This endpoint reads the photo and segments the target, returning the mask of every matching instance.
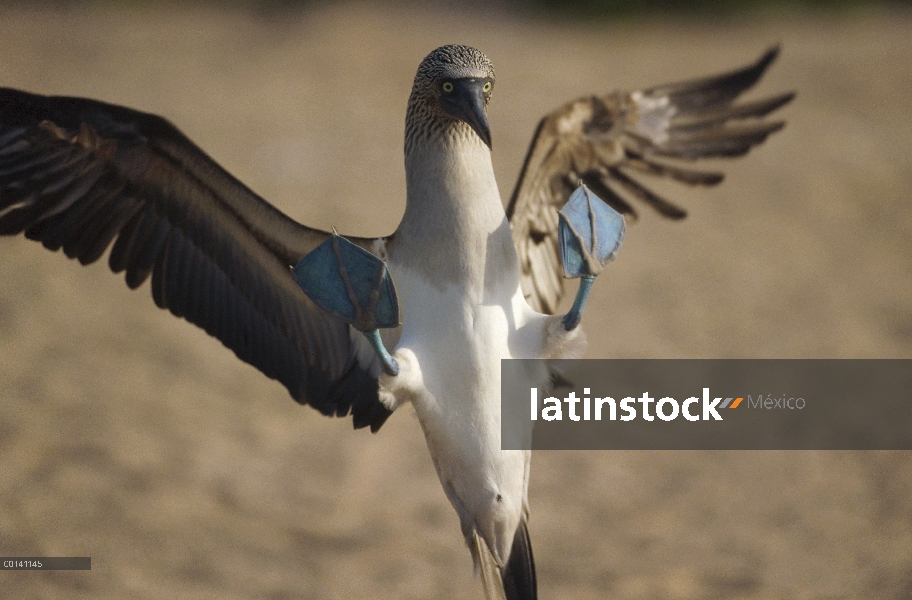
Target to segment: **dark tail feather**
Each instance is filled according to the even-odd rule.
[[[502,579],[505,593],[507,600],[537,600],[537,582],[531,544],[526,524],[524,521],[516,531],[509,559],[502,573]]]

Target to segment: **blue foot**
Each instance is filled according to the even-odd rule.
[[[395,376],[398,372],[398,365],[383,345],[379,333],[379,328],[397,327],[400,323],[399,309],[394,285],[384,262],[370,253],[352,243],[334,231],[332,235],[306,256],[293,268],[292,273],[297,283],[312,301],[319,307],[363,332],[375,350],[387,374]]]
[[[606,264],[615,258],[620,248],[625,232],[625,223],[622,215],[606,204],[582,184],[572,195],[559,214],[559,252],[565,278],[582,278],[572,307],[563,320],[565,330],[570,331],[578,326],[594,280]]]

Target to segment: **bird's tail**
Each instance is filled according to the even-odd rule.
[[[473,540],[470,546],[476,567],[480,572],[485,593],[486,600],[537,600],[537,582],[530,540],[526,524],[524,521],[517,529],[507,563],[504,567],[499,566],[484,540],[477,533],[473,533]]]

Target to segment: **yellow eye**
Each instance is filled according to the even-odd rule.
[[[492,82],[489,81],[484,84],[483,88],[483,92],[486,93],[490,93],[490,90],[491,92],[493,86]]]
[[[447,81],[442,84],[442,89],[445,93],[449,93],[453,92],[454,88],[454,87],[453,83]]]

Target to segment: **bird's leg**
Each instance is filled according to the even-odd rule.
[[[379,329],[374,329],[363,332],[363,333],[375,351],[382,364],[384,372],[388,375],[395,376],[399,374],[399,366],[397,361],[394,357],[390,355],[382,341],[380,336]]]
[[[592,286],[595,280],[596,276],[581,276],[580,282],[574,302],[570,310],[564,317],[562,321],[564,327],[566,331],[570,331],[576,328],[580,323],[582,316],[582,312],[588,299]]]
[[[398,363],[385,348],[379,334],[379,328],[397,327],[400,323],[399,309],[394,285],[384,262],[370,253],[337,234],[334,230],[331,236],[303,258],[292,270],[294,279],[311,300],[321,308],[349,324],[364,334],[380,359],[385,373],[394,377],[399,371]]]
[[[623,216],[606,204],[583,185],[579,186],[561,210],[559,216],[559,241],[558,245],[564,277],[581,279],[573,305],[562,321],[565,330],[570,331],[576,328],[581,321],[582,313],[596,276],[600,273],[605,264],[614,259],[623,239],[625,228]]]

